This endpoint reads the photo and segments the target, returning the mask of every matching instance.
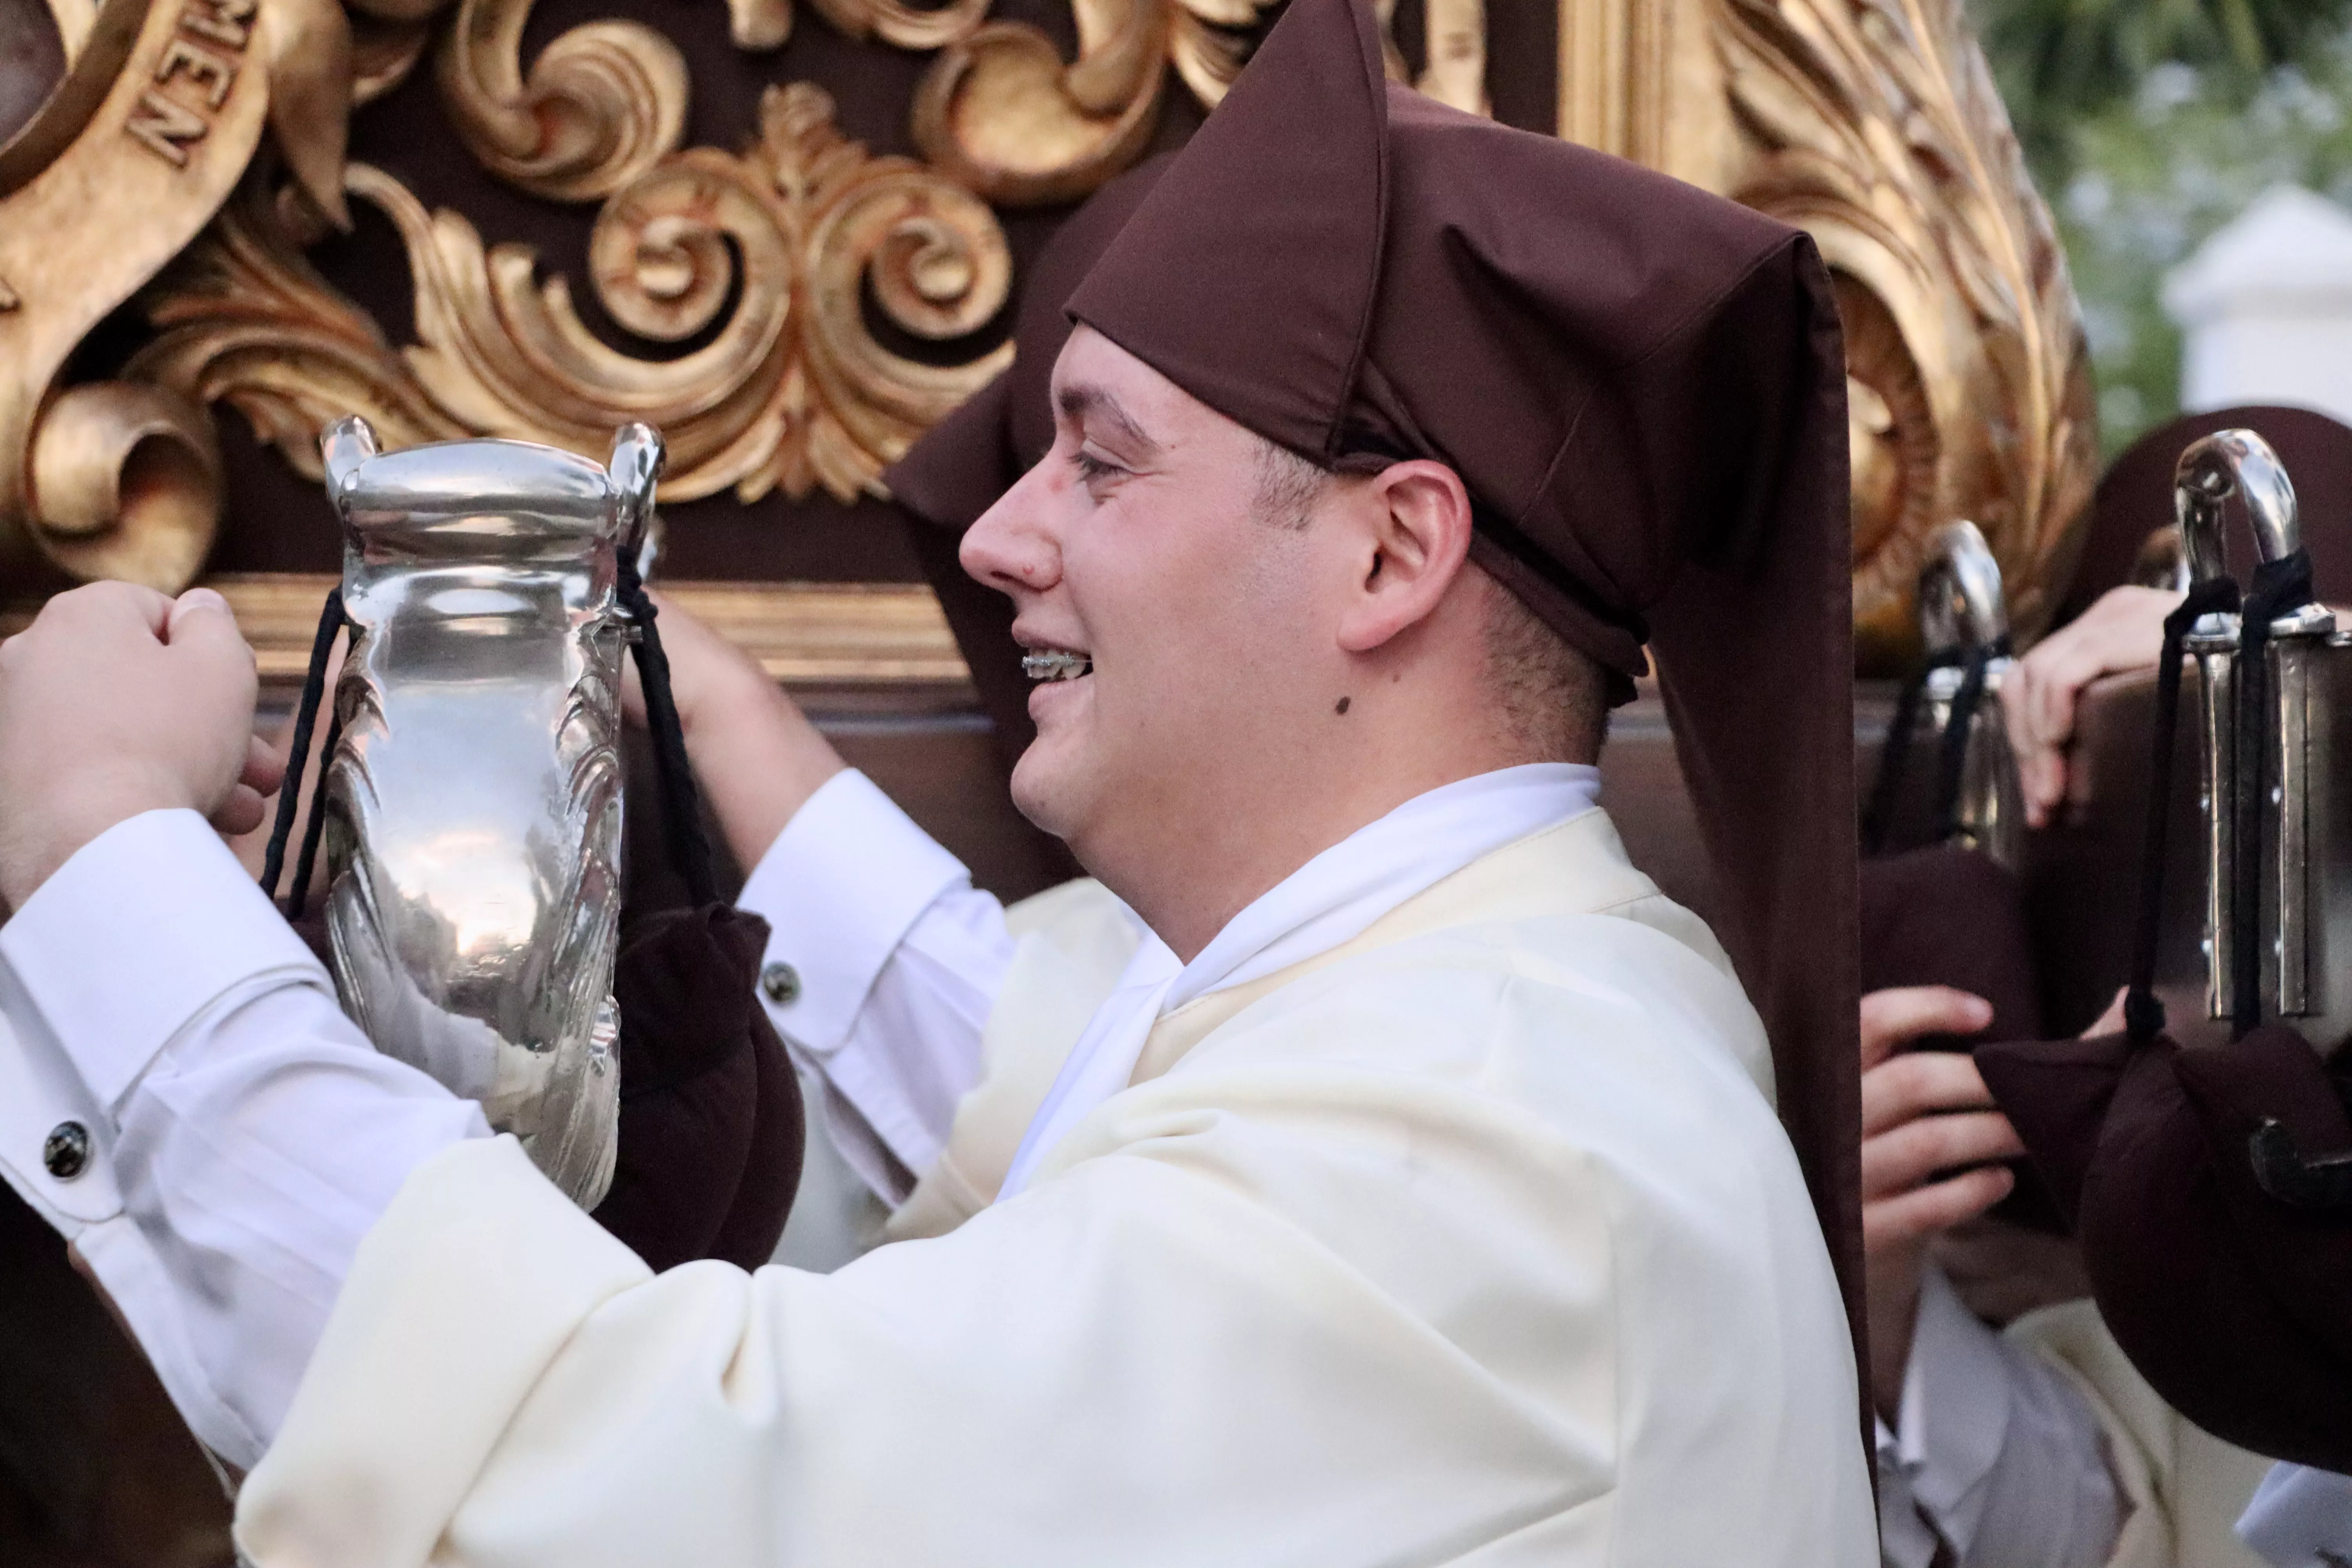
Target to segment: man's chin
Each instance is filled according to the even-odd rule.
[[[1080,770],[1074,766],[1058,737],[1041,736],[1030,743],[1015,765],[1010,783],[1010,793],[1016,809],[1038,829],[1067,841],[1076,824]]]

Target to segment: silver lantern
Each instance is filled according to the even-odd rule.
[[[504,440],[454,441],[381,455],[365,422],[346,417],[321,436],[327,482],[346,543],[341,599],[352,637],[334,696],[338,735],[321,792],[328,857],[327,920],[341,1005],[376,1047],[481,1103],[493,1128],[515,1134],[543,1173],[579,1205],[593,1207],[613,1178],[618,1105],[617,1016],[611,994],[621,897],[622,767],[617,749],[626,620],[614,602],[619,552],[636,548],[648,524],[661,452],[658,436],[642,425],[621,429],[606,467],[552,447]]]
[[[2324,1048],[2352,1036],[2352,805],[2343,747],[2352,743],[2352,638],[2338,631],[2332,612],[2303,594],[2267,620],[2259,692],[2244,676],[2249,641],[2240,615],[2204,615],[2184,640],[2200,691],[2195,735],[2205,873],[2201,951],[2205,1012],[2215,1020],[2231,1016],[2238,942],[2251,930],[2257,944],[2258,1002],[2261,1017],[2291,1019]],[[2228,430],[2202,438],[2186,449],[2176,469],[2176,510],[2188,581],[2208,583],[2229,574],[2223,521],[2231,500],[2242,504],[2263,563],[2284,562],[2302,547],[2293,483],[2272,448],[2251,430]]]

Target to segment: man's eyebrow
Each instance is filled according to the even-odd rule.
[[[1093,416],[1106,421],[1143,456],[1158,455],[1161,445],[1145,433],[1111,392],[1096,384],[1077,384],[1060,388],[1055,398],[1062,415],[1072,421],[1083,421]]]

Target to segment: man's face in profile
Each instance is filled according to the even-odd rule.
[[[1030,653],[1066,652],[1065,668],[1087,672],[1038,683],[1028,702],[1038,733],[1013,775],[1013,795],[1025,816],[1088,858],[1139,833],[1216,831],[1220,805],[1246,795],[1246,772],[1297,736],[1308,713],[1331,711],[1320,688],[1333,656],[1328,605],[1353,567],[1295,519],[1265,519],[1260,501],[1264,444],[1101,335],[1081,324],[1061,353],[1053,380],[1057,435],[1049,453],[965,535],[964,569],[1015,601],[1015,637]]]

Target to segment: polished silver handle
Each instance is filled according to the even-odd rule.
[[[1945,525],[1931,535],[1918,581],[1917,604],[1922,635],[1932,651],[1988,648],[2009,634],[2000,568],[1978,526],[1963,519]]]

